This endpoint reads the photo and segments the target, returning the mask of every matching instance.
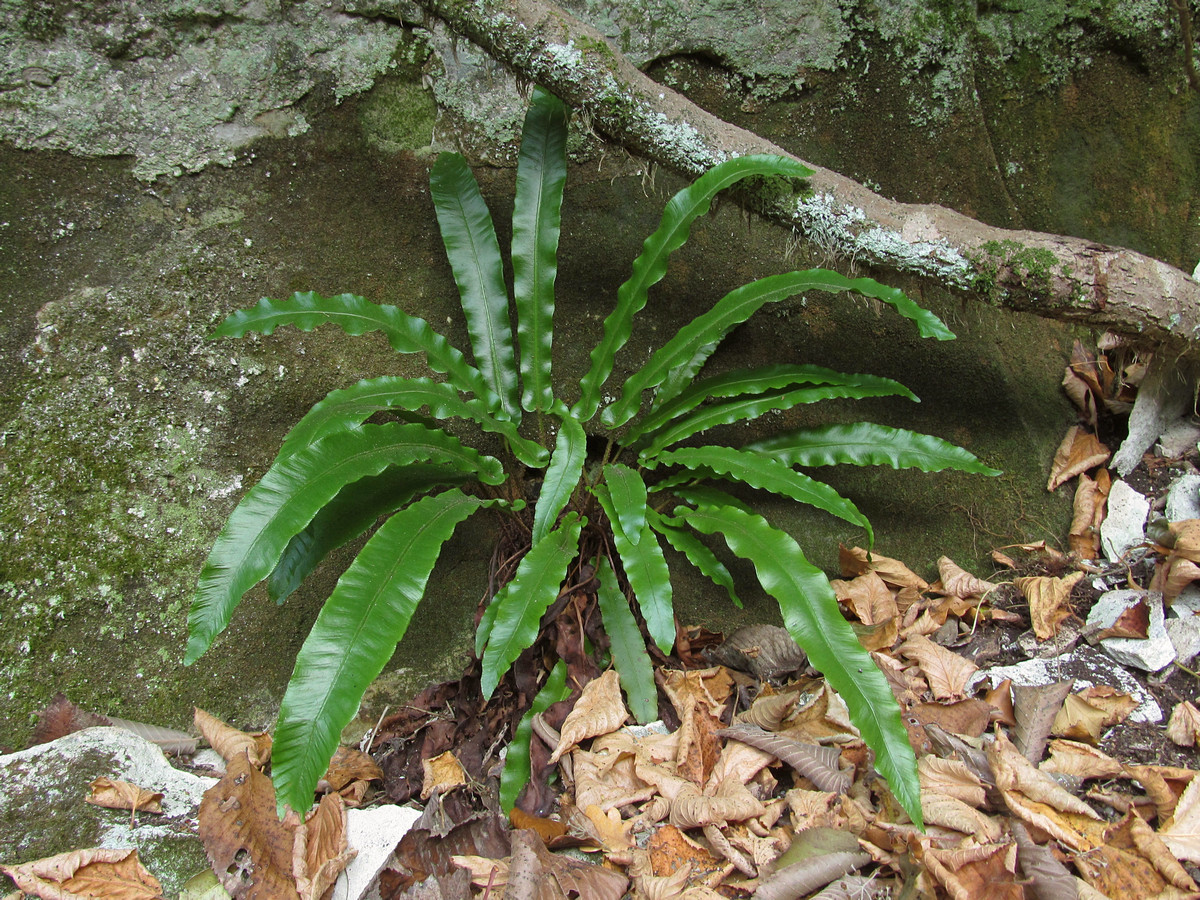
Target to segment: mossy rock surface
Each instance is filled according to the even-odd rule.
[[[429,148],[488,146],[475,157],[509,163],[521,97],[497,66],[468,71],[470,50],[434,33],[418,49],[396,51],[392,76],[372,95],[310,110],[310,133],[265,142],[227,167],[146,184],[143,158],[94,160],[0,147],[0,269],[9,285],[0,337],[0,617],[8,626],[0,636],[0,747],[24,746],[35,714],[59,691],[94,711],[184,728],[196,703],[242,727],[269,727],[298,648],[352,549],[336,555],[282,608],[252,590],[228,631],[194,667],[181,667],[188,604],[207,551],[238,497],[261,476],[290,426],[324,393],[376,374],[425,374],[421,359],[393,355],[378,335],[351,339],[327,330],[213,343],[204,338],[229,311],[298,290],[351,291],[422,315],[462,347],[466,335],[428,196]],[[964,105],[958,80],[936,95],[909,62],[961,40],[942,16],[921,36],[856,21],[835,66],[814,62],[798,82],[770,98],[723,60],[686,50],[652,70],[716,112],[902,199],[944,202],[986,219],[1121,240],[1192,267],[1200,234],[1194,224],[1196,99],[1169,88],[1170,60],[1139,71],[1127,51],[1100,54],[1071,72],[1043,72],[1035,92],[1008,99],[1034,40],[984,44],[975,17],[963,53],[992,53],[997,67],[974,69],[979,99]],[[813,294],[767,309],[729,338],[714,366],[803,361],[890,376],[910,386],[923,401],[880,400],[831,408],[839,420],[856,416],[936,434],[971,449],[1005,474],[1001,478],[872,470],[828,475],[874,521],[880,550],[930,575],[940,554],[979,568],[993,545],[1064,535],[1071,498],[1043,490],[1054,447],[1073,414],[1057,386],[1076,333],[1039,319],[1006,314],[927,288],[921,298],[960,334],[949,345],[920,341],[910,323],[867,303]],[[575,129],[564,218],[555,365],[561,379],[577,381],[634,256],[679,182]],[[652,298],[613,377],[619,380],[701,308],[754,277],[812,265],[843,266],[725,204],[701,222]],[[424,604],[368,714],[433,680],[454,677],[468,658],[472,617],[485,588],[494,523],[483,516],[464,525],[447,549]],[[676,597],[682,620],[722,624],[773,617],[773,603],[753,596],[739,619],[721,594],[680,566]],[[864,536],[834,520],[769,508],[819,565],[834,570],[838,542],[861,543]],[[481,165],[478,174],[505,246],[513,183],[511,167]],[[1070,205],[1068,175],[1104,163],[1095,194]],[[948,120],[906,114],[910,99],[921,95],[952,100]],[[1135,147],[1141,109],[1161,119]],[[1048,33],[1061,39],[1077,20],[1065,15]],[[1138,187],[1139,164],[1157,174]],[[484,103],[489,85],[502,102]]]

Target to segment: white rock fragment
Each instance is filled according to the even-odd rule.
[[[1200,425],[1190,421],[1181,419],[1169,426],[1160,437],[1157,449],[1161,456],[1168,459],[1179,459],[1189,452],[1197,449],[1197,445],[1200,440]]]
[[[92,846],[115,848],[136,847],[145,867],[160,880],[167,896],[175,896],[190,877],[208,865],[196,831],[196,814],[204,792],[216,781],[173,768],[157,745],[121,727],[90,728],[0,758],[0,845],[9,864]],[[99,777],[124,780],[151,791],[163,792],[162,815],[137,813],[131,828],[130,813],[104,809],[85,802],[91,781]]]
[[[1167,619],[1165,624],[1166,630],[1174,647],[1176,658],[1182,665],[1190,667],[1194,659],[1200,652],[1200,616],[1191,615],[1186,618],[1173,618]]]
[[[1150,510],[1150,501],[1124,482],[1119,480],[1113,483],[1108,500],[1107,514],[1101,526],[1101,542],[1106,558],[1114,562],[1120,560],[1125,553],[1145,540],[1145,523]]]
[[[1165,512],[1166,517],[1169,522],[1177,522],[1189,519],[1200,518],[1200,473],[1187,473],[1176,479],[1171,485],[1168,491]]]
[[[1175,649],[1165,628],[1162,593],[1134,590],[1109,591],[1099,597],[1087,616],[1087,626],[1092,629],[1100,630],[1111,628],[1123,613],[1143,600],[1149,608],[1149,625],[1146,639],[1113,637],[1100,640],[1100,647],[1121,664],[1153,672],[1158,671],[1172,663],[1176,656]]]
[[[1200,614],[1200,584],[1192,583],[1185,587],[1172,603],[1171,610],[1174,615],[1181,618]]]
[[[357,856],[339,876],[332,895],[339,900],[361,900],[372,886],[380,873],[391,858],[397,844],[421,815],[422,811],[394,805],[387,805],[366,810],[352,809],[347,812],[347,838],[349,846],[357,851]]]
[[[1128,721],[1153,724],[1161,722],[1163,718],[1162,712],[1156,701],[1142,686],[1136,677],[1102,652],[1089,646],[1080,646],[1071,652],[1054,659],[1030,659],[1011,666],[994,667],[976,672],[967,686],[968,693],[986,678],[993,688],[1006,679],[1011,679],[1014,685],[1042,686],[1071,678],[1075,679],[1074,691],[1097,685],[1106,685],[1131,695],[1140,705],[1131,713]]]

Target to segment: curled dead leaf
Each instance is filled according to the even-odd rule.
[[[136,849],[118,849],[96,848],[73,851],[13,866],[0,865],[0,870],[10,877],[23,892],[49,900],[154,900],[163,896],[161,885],[140,863]]]
[[[1167,726],[1167,735],[1175,743],[1181,746],[1194,746],[1200,742],[1200,711],[1189,701],[1182,701],[1174,708]]]
[[[1177,859],[1200,864],[1200,777],[1193,778],[1178,800],[1171,819],[1159,832],[1159,836]]]
[[[897,588],[912,588],[922,592],[930,586],[901,562],[858,547],[848,548],[841,544],[839,551],[839,564],[843,576],[854,577],[873,571],[886,583]]]
[[[877,572],[871,570],[848,581],[837,579],[830,582],[839,601],[848,607],[855,616],[865,625],[881,624],[899,617],[899,611],[894,594]]]
[[[101,777],[92,781],[90,785],[91,795],[85,799],[89,803],[107,808],[146,812],[156,814],[162,814],[161,801],[165,795],[161,792],[151,792],[129,782]]]
[[[612,668],[585,686],[574,707],[563,722],[559,742],[548,762],[555,763],[565,753],[577,746],[581,741],[617,730],[629,716],[621,696],[618,674]]]
[[[920,635],[912,635],[897,649],[900,654],[917,662],[928,681],[931,690],[937,699],[957,699],[964,695],[967,683],[978,668],[974,663]]]
[[[938,567],[943,593],[964,599],[973,598],[981,598],[997,588],[995,584],[979,578],[963,569],[947,557],[943,556],[938,561]]]
[[[269,761],[271,750],[271,736],[265,732],[250,734],[234,728],[218,718],[198,708],[194,708],[194,724],[206,740],[228,764],[243,753],[247,754],[251,764],[260,769]]]
[[[1047,487],[1048,491],[1053,491],[1070,479],[1101,465],[1109,459],[1111,452],[1095,435],[1077,424],[1069,428],[1055,455]]]
[[[445,792],[468,782],[467,773],[452,751],[446,751],[436,757],[422,760],[423,774],[423,783],[420,797],[427,801],[435,792]]]
[[[1057,634],[1059,624],[1071,614],[1068,601],[1075,586],[1083,577],[1084,572],[1074,572],[1064,577],[1042,576],[1017,578],[1013,582],[1029,602],[1031,622],[1035,634],[1039,640],[1048,640]]]

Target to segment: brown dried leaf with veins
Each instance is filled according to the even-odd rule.
[[[584,814],[590,826],[589,830],[601,849],[607,854],[625,854],[635,846],[630,836],[631,822],[623,821],[618,810],[614,808],[603,810],[597,806],[593,805],[584,810]]]
[[[959,699],[965,694],[967,683],[978,668],[974,663],[920,635],[912,635],[897,649],[900,654],[917,662],[925,676],[935,699]]]
[[[999,823],[958,798],[934,791],[926,791],[923,787],[921,795],[921,802],[926,825],[937,825],[960,832],[965,835],[976,835],[980,838],[989,842],[999,841],[1003,835],[1003,830]]]
[[[355,748],[340,746],[336,751],[323,778],[318,784],[318,791],[322,790],[339,792],[354,782],[363,781],[382,780],[384,775],[377,763],[367,754]]]
[[[140,863],[136,849],[118,849],[96,848],[73,851],[13,866],[0,865],[0,871],[12,878],[22,892],[48,900],[154,900],[163,896],[161,885]]]
[[[292,851],[292,871],[299,900],[320,900],[330,892],[339,875],[356,856],[358,851],[349,848],[346,833],[346,809],[341,797],[336,794],[325,794],[316,810],[302,825],[294,819],[295,827]]]
[[[1121,821],[1109,829],[1110,843],[1117,843],[1123,846],[1127,843],[1131,843],[1143,857],[1149,860],[1161,876],[1170,884],[1182,891],[1194,892],[1198,890],[1197,885],[1160,837],[1152,830],[1148,824],[1131,810]]]
[[[671,800],[670,822],[683,830],[711,824],[723,825],[732,821],[743,821],[761,816],[766,810],[762,803],[737,779],[725,779],[717,788],[713,795],[706,795],[689,782]]]
[[[1094,479],[1085,474],[1080,474],[1073,502],[1073,515],[1068,538],[1069,549],[1078,557],[1084,559],[1096,559],[1100,554],[1100,527],[1104,519],[1106,503],[1112,480],[1106,469],[1100,469]]]
[[[996,589],[998,585],[979,578],[963,569],[947,557],[943,556],[937,561],[941,583],[941,592],[946,594],[964,599],[973,598],[981,598]]]
[[[1073,850],[1087,851],[1103,844],[1102,825],[1098,816],[1090,807],[1067,792],[1048,775],[1034,767],[999,733],[987,753],[988,762],[1005,803],[1014,816],[1042,830]]]
[[[719,784],[728,779],[735,779],[744,784],[750,783],[763,769],[775,762],[776,756],[738,741],[727,741],[722,748],[721,754],[709,775],[705,787],[705,791],[714,791]]]
[[[800,742],[784,735],[769,732],[749,724],[739,724],[720,731],[719,736],[742,742],[771,754],[811,781],[819,789],[836,793],[843,793],[849,789],[851,784],[850,777],[839,769],[840,753],[836,747],[814,745]]]
[[[894,594],[876,571],[869,571],[849,581],[835,579],[830,581],[838,600],[847,606],[864,625],[882,624],[896,619],[899,615],[899,611]]]
[[[1200,711],[1189,701],[1182,701],[1176,705],[1172,713],[1167,726],[1167,736],[1175,743],[1181,746],[1194,746],[1200,743]]]
[[[986,792],[983,784],[963,761],[956,759],[944,759],[931,755],[925,755],[918,760],[918,772],[922,793],[928,792],[939,793],[956,798],[973,807],[978,808],[984,805]]]
[[[993,843],[961,849],[937,849],[922,839],[924,850],[920,859],[953,900],[976,900],[981,897],[987,897],[991,900],[1023,900],[1025,893],[1015,874],[1015,845]]]
[[[250,734],[234,728],[218,718],[198,708],[194,708],[194,724],[206,741],[229,763],[243,753],[247,754],[251,764],[261,769],[270,758],[272,738],[267,732]]]
[[[1058,739],[1050,741],[1050,758],[1040,766],[1043,771],[1057,773],[1085,780],[1099,778],[1106,779],[1116,777],[1123,772],[1123,765],[1098,749],[1089,745],[1069,740]]]
[[[423,782],[420,796],[422,800],[427,800],[436,792],[444,793],[456,787],[468,783],[467,773],[458,759],[452,751],[446,751],[435,757],[422,760]]]
[[[152,792],[126,781],[99,777],[91,782],[90,787],[91,793],[86,802],[107,808],[129,810],[135,813],[139,811],[156,814],[162,814],[161,801],[165,795],[161,792]]]
[[[1095,744],[1099,743],[1108,715],[1105,711],[1091,704],[1079,694],[1071,694],[1066,697],[1055,718],[1051,731],[1054,735],[1073,740]]]
[[[560,740],[549,760],[551,764],[557,762],[562,755],[575,747],[583,740],[612,732],[620,728],[629,716],[621,696],[618,674],[615,669],[611,669],[588,683],[584,688],[572,711],[567,715],[560,733]]]
[[[839,553],[840,569],[843,575],[849,577],[856,577],[871,571],[876,572],[884,582],[897,588],[913,588],[920,592],[929,588],[929,584],[914,573],[904,563],[858,547],[848,548],[840,544]]]
[[[1170,821],[1158,831],[1158,835],[1177,859],[1200,864],[1200,777],[1194,777],[1180,797]]]
[[[1014,735],[1017,748],[1024,757],[1034,763],[1039,762],[1061,705],[1073,687],[1074,680],[1066,680],[1045,685],[1017,685],[1012,688],[1016,723]]]
[[[1068,431],[1056,452],[1046,490],[1053,491],[1068,480],[1103,464],[1109,459],[1111,452],[1096,436],[1078,425],[1073,425]]]
[[[1059,624],[1070,615],[1069,600],[1073,588],[1083,578],[1084,572],[1078,571],[1064,577],[1042,576],[1017,578],[1013,582],[1029,602],[1031,622],[1035,634],[1040,641],[1048,640],[1057,634]]]
[[[286,824],[277,818],[275,794],[272,782],[255,767],[244,752],[229,761],[225,776],[204,794],[198,813],[199,833],[209,859],[222,884],[235,900],[254,894],[283,900],[298,897],[291,872],[295,824]]]
[[[1156,573],[1155,582],[1151,589],[1157,586],[1162,592],[1165,600],[1170,601],[1179,596],[1186,587],[1196,581],[1200,581],[1200,565],[1190,560],[1179,557],[1171,557],[1165,562],[1165,567],[1161,573]]]

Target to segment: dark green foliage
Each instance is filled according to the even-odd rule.
[[[280,805],[306,810],[340,733],[405,632],[443,545],[460,521],[484,506],[519,519],[530,540],[513,577],[490,599],[475,637],[485,699],[534,640],[569,575],[593,566],[596,599],[614,663],[635,716],[645,722],[658,714],[646,639],[670,653],[675,637],[671,581],[663,546],[670,545],[739,603],[732,576],[707,541],[714,534],[754,567],[760,587],[778,601],[786,628],[843,698],[899,801],[919,825],[921,818],[915,760],[889,687],[842,617],[825,574],[806,560],[797,542],[717,485],[728,482],[790,498],[862,527],[871,541],[871,526],[851,501],[796,468],[836,464],[908,466],[996,474],[968,453],[935,437],[863,423],[793,431],[740,448],[695,443],[695,437],[714,427],[832,398],[916,397],[894,380],[791,363],[699,377],[720,341],[762,306],[809,290],[850,291],[889,303],[925,336],[943,340],[954,337],[936,317],[893,288],[823,270],[783,273],[735,289],[683,328],[626,381],[620,400],[600,409],[606,382],[653,285],[719,191],[748,176],[805,177],[811,173],[796,161],[770,156],[743,157],[720,164],[672,198],[620,289],[574,406],[568,410],[551,379],[556,254],[565,175],[566,111],[554,97],[537,89],[525,124],[513,224],[514,297],[509,296],[492,218],[462,157],[441,156],[430,175],[435,207],[466,318],[474,364],[420,319],[353,295],[298,294],[229,316],[215,337],[334,323],[351,335],[381,330],[398,353],[423,352],[442,380],[383,377],[330,393],[289,433],[274,465],[241,502],[214,546],[191,607],[187,663],[199,657],[225,627],[245,592],[266,578],[272,598],[282,602],[331,550],[376,528],[331,594],[299,654],[277,725],[274,774]],[[466,446],[436,425],[449,417],[466,419],[503,440],[510,457],[503,462]],[[503,786],[506,807],[514,801],[529,738],[523,721]],[[602,459],[589,458],[587,426],[610,439]],[[519,429],[523,412],[537,412],[538,441]],[[536,698],[540,706],[563,693],[558,674]],[[363,424],[381,410],[400,416],[400,423]]]

